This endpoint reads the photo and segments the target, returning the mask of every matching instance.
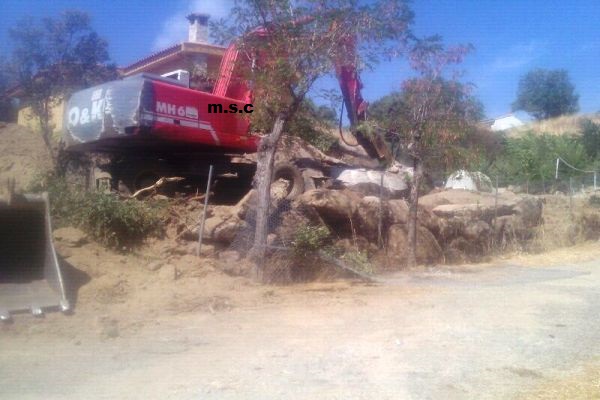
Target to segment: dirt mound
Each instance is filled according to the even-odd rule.
[[[7,192],[6,183],[8,179],[15,179],[15,188],[19,191],[26,189],[40,172],[46,171],[51,168],[51,159],[44,143],[40,135],[26,128],[13,123],[4,123],[0,122],[0,154],[3,154],[0,158],[0,194]]]
[[[133,334],[145,325],[154,324],[157,317],[168,315],[173,316],[191,312],[212,314],[229,311],[243,305],[252,305],[259,300],[263,290],[245,278],[228,276],[215,268],[215,260],[211,257],[198,257],[177,252],[177,245],[166,239],[149,242],[145,246],[127,254],[111,251],[90,240],[76,240],[76,246],[72,238],[80,232],[72,228],[62,228],[54,231],[54,240],[65,277],[68,295],[74,305],[74,314],[68,318],[59,313],[48,313],[43,321],[43,328],[38,327],[39,322],[28,314],[14,315],[17,320],[11,332],[18,334],[28,334],[42,328],[44,335],[79,338],[90,335],[105,340]]]

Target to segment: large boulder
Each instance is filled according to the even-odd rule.
[[[408,204],[405,200],[400,199],[396,200],[391,200],[387,202],[389,209],[390,213],[390,217],[393,224],[406,224],[408,221],[409,208]]]
[[[469,240],[476,242],[486,241],[489,236],[491,232],[490,225],[483,221],[480,220],[467,223],[462,232],[464,237]]]
[[[542,221],[543,203],[541,199],[532,196],[528,196],[523,198],[515,205],[514,210],[515,214],[520,217],[525,227],[530,228],[540,225]]]
[[[417,235],[417,262],[424,264],[435,264],[443,261],[443,252],[441,247],[432,233],[427,229],[419,225]]]
[[[400,199],[395,199],[387,202],[389,209],[390,218],[391,224],[407,224],[409,217],[409,206],[406,200]],[[419,205],[417,215],[418,223],[422,225],[432,232],[437,237],[440,230],[440,223],[438,218],[428,209]]]
[[[208,218],[205,220],[202,239],[212,242],[224,244],[230,244],[243,229],[247,228],[247,223],[234,215],[225,216],[221,214],[219,214]],[[181,238],[185,240],[194,241],[198,241],[198,233],[199,227],[198,225],[191,229],[187,228],[181,233]]]
[[[404,264],[406,259],[406,256],[408,252],[408,239],[405,225],[395,224],[391,225],[388,231],[387,242],[387,253],[388,259]]]
[[[466,258],[477,259],[490,250],[490,243],[500,247],[514,240],[522,241],[532,239],[534,232],[534,228],[542,223],[543,201],[533,196],[518,195],[508,190],[501,190],[497,193],[485,193],[466,190],[451,189],[434,191],[419,200],[424,210],[428,210],[434,217],[438,227],[437,232],[434,225],[428,227],[443,246],[448,261],[460,261]]]
[[[236,217],[233,217],[219,225],[214,228],[212,236],[209,238],[216,242],[228,244],[234,241],[238,234],[244,230],[246,230],[248,226],[246,222]]]
[[[419,198],[419,204],[428,210],[432,210],[438,206],[443,205],[465,205],[470,204],[478,206],[481,208],[487,208],[497,206],[507,209],[511,209],[519,202],[520,197],[509,191],[504,191],[498,194],[498,198],[494,193],[487,193],[477,192],[459,189],[451,189],[440,191],[437,190]]]
[[[283,212],[277,218],[278,222],[274,230],[277,239],[284,244],[290,243],[295,237],[300,227],[312,225],[318,225],[320,216],[312,207],[301,204],[298,204],[297,206]]]
[[[314,189],[306,192],[297,199],[298,203],[305,206],[313,208],[323,220],[328,225],[335,231],[343,230],[344,231],[349,231],[351,227],[351,219],[357,210],[360,197],[349,192],[340,190]]]
[[[404,265],[408,252],[408,241],[406,225],[400,224],[395,224],[390,226],[388,230],[387,247],[387,257],[391,264]],[[419,226],[417,233],[417,263],[422,264],[432,264],[441,262],[443,259],[443,253],[439,244],[431,232],[424,227]]]
[[[532,237],[533,231],[527,227],[520,216],[514,215],[504,216],[497,218],[493,226],[493,231],[495,240],[499,245],[504,246],[513,242],[526,240]]]
[[[446,181],[445,188],[450,189],[464,189],[474,191],[489,192],[493,192],[493,186],[490,178],[486,175],[478,171],[474,172],[463,170],[458,170],[451,174]]]
[[[448,204],[435,207],[432,211],[435,216],[446,219],[455,218],[474,221],[477,220],[482,220],[489,223],[493,220],[495,216],[511,215],[515,212],[513,207],[501,204],[496,207],[494,206],[483,206],[479,204]]]
[[[399,197],[405,194],[408,190],[408,181],[412,175],[412,169],[398,164],[383,173],[383,180],[382,177],[382,171],[362,168],[358,168],[332,167],[331,172],[332,176],[346,187],[355,191],[368,195],[379,196],[381,193],[387,197]]]
[[[359,252],[363,252],[367,254],[371,254],[377,252],[378,249],[376,245],[362,236],[358,235],[351,238],[346,238],[340,239],[335,242],[335,247],[345,253]]]
[[[359,202],[355,213],[356,227],[358,232],[367,238],[373,241],[377,241],[380,216],[381,213],[382,231],[382,236],[385,232],[390,223],[390,213],[389,208],[386,202],[381,202],[379,198],[372,196],[366,196]]]

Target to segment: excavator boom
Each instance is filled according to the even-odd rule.
[[[380,135],[368,135],[361,130],[361,122],[367,121],[367,114],[368,104],[362,97],[361,90],[363,86],[356,65],[356,52],[355,43],[353,38],[348,38],[340,44],[341,48],[341,52],[344,56],[343,60],[336,60],[336,73],[343,97],[347,112],[347,115],[357,141],[365,150],[369,156],[377,160],[391,162],[392,156],[389,146]]]

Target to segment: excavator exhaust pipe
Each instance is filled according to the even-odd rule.
[[[63,276],[53,243],[48,197],[46,193],[39,195],[14,195],[6,202],[0,201],[0,320],[10,320],[12,313],[29,311],[36,316],[42,316],[45,310],[57,308],[64,312],[70,311],[70,305],[66,295]]]

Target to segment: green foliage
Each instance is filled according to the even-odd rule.
[[[575,167],[584,170],[590,165],[592,161],[587,154],[585,149],[578,137],[563,135],[536,134],[530,131],[519,137],[506,139],[505,151],[490,168],[487,173],[492,176],[498,175],[504,178],[507,183],[522,183],[530,181],[551,182],[555,176],[556,158],[560,157]],[[559,172],[561,176],[579,176],[579,172],[561,165]]]
[[[107,42],[99,37],[97,33],[92,29],[90,19],[86,13],[78,11],[66,11],[58,18],[45,18],[39,22],[29,17],[16,24],[9,32],[14,47],[11,64],[19,86],[20,100],[30,106],[46,145],[52,156],[54,156],[51,142],[51,136],[54,128],[51,124],[53,108],[61,101],[63,96],[68,95],[71,91],[113,79],[117,76],[116,67],[108,63],[109,59]]]
[[[329,229],[324,226],[303,226],[298,229],[295,234],[292,243],[294,255],[302,258],[314,255],[320,250],[327,246],[331,235]]]
[[[483,163],[482,158],[483,153],[492,154],[499,145],[498,138],[486,131],[478,128],[476,124],[483,115],[481,103],[471,95],[466,87],[458,82],[437,79],[432,85],[427,85],[432,97],[437,97],[436,101],[426,105],[430,118],[420,122],[422,126],[421,147],[421,155],[425,169],[431,177],[438,178],[453,170]],[[417,93],[421,87],[416,81],[404,86],[402,91],[394,92],[374,102],[369,109],[370,118],[380,127],[396,132],[401,136],[400,142],[405,145],[411,141],[414,128],[414,111],[418,108],[419,98],[423,93]],[[400,156],[407,152],[400,149]]]
[[[600,124],[595,123],[588,119],[584,119],[581,124],[581,130],[582,136],[581,140],[584,147],[589,157],[596,159],[600,151]]]
[[[14,84],[14,74],[11,72],[9,64],[6,62],[2,56],[0,56],[0,121],[11,121],[16,120],[16,107],[11,104],[11,99],[6,95],[6,91]]]
[[[351,267],[360,272],[367,274],[373,274],[374,272],[373,265],[369,260],[366,252],[356,251],[351,251],[347,252],[340,257],[343,261],[348,263]]]
[[[27,101],[42,95],[47,97],[62,94],[67,90],[85,87],[116,77],[116,68],[109,64],[108,45],[92,28],[89,15],[80,11],[66,11],[57,18],[45,18],[38,22],[30,17],[18,22],[10,31],[11,38],[14,42],[13,65],[16,69],[20,84]],[[33,93],[34,89],[43,93]]]
[[[292,135],[299,137],[322,151],[327,152],[334,143],[336,143],[336,138],[330,133],[335,126],[336,113],[333,109],[322,105],[317,107],[311,99],[306,98],[301,104],[297,111],[290,118],[284,129]],[[268,132],[272,127],[273,122],[271,118],[265,118],[265,114],[260,118],[253,119],[253,129],[259,131]]]
[[[373,102],[369,107],[369,115],[371,119],[376,121],[379,125],[388,129],[397,129],[403,122],[398,120],[405,114],[407,106],[405,103],[404,94],[398,91],[395,91]]]
[[[334,143],[336,143],[336,138],[330,133],[334,126],[336,116],[335,111],[328,107],[324,106],[317,107],[310,99],[305,99],[297,113],[292,118],[288,124],[287,130],[293,135],[297,136],[311,144],[322,151],[327,152]]]
[[[547,70],[538,68],[529,72],[521,78],[518,88],[517,98],[513,104],[513,110],[522,110],[528,112],[537,119],[544,119],[577,112],[579,108],[578,103],[579,96],[575,93],[575,89],[569,78],[567,71],[562,69],[554,70]]]
[[[353,0],[337,0],[326,2],[318,0],[310,0],[299,3],[288,1],[260,1],[236,1],[229,17],[211,24],[211,31],[218,41],[224,43],[235,40],[239,49],[249,54],[260,54],[251,68],[245,68],[245,78],[253,82],[255,111],[252,115],[253,124],[256,120],[274,121],[277,116],[284,115],[286,120],[294,114],[317,79],[334,71],[337,65],[355,65],[359,68],[370,65],[385,56],[400,53],[400,49],[411,36],[409,28],[414,18],[407,1],[401,0],[378,1],[360,4]],[[266,34],[256,35],[250,33],[258,27],[263,27]],[[360,38],[360,44],[354,44],[354,38]]]
[[[72,225],[80,228],[89,234],[92,238],[105,245],[119,250],[140,244],[147,236],[159,233],[164,217],[164,204],[138,201],[134,199],[121,200],[114,195],[100,192],[88,192],[77,186],[69,184],[63,179],[50,174],[42,177],[29,189],[33,191],[48,191],[50,200],[51,212],[55,226],[61,226]]]

